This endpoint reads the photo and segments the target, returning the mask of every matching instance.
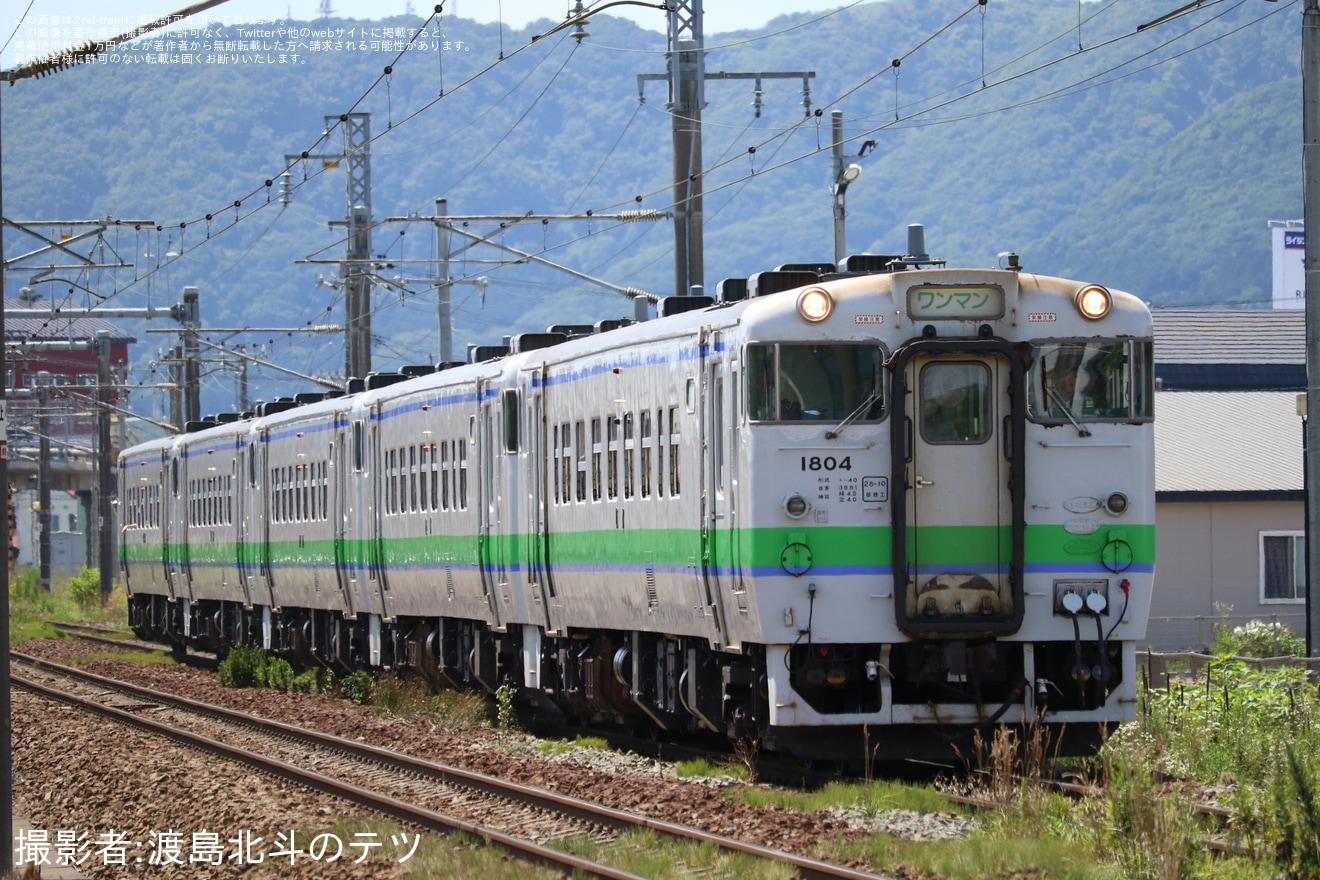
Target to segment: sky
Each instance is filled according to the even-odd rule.
[[[89,39],[108,39],[147,21],[182,10],[198,0],[6,0],[4,13],[0,13],[0,44],[8,43],[0,57],[0,65],[5,69]],[[708,43],[714,34],[759,27],[780,14],[829,10],[844,4],[844,0],[710,0],[703,4],[704,30]],[[445,15],[486,22],[502,21],[516,29],[540,19],[562,20],[573,4],[570,0],[445,0]],[[321,0],[229,0],[201,15],[250,23],[258,18],[309,21],[318,19]],[[415,14],[427,14],[437,0],[329,0],[337,18],[378,19],[406,13],[410,1]],[[661,33],[666,30],[666,14],[658,9],[618,5],[607,12]],[[598,5],[609,0],[584,0],[584,6]]]

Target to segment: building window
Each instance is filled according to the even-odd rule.
[[[1260,567],[1261,603],[1299,603],[1304,601],[1306,592],[1305,549],[1303,532],[1260,532]]]

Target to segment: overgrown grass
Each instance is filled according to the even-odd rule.
[[[733,759],[726,763],[717,765],[703,758],[678,762],[675,766],[676,775],[681,778],[727,777],[745,781],[749,781],[749,771],[745,766]]]
[[[176,661],[170,654],[166,653],[150,651],[107,651],[74,658],[66,662],[72,665],[87,665],[102,659],[116,660],[145,665],[174,665]]]
[[[65,581],[53,581],[49,592],[41,589],[39,571],[33,568],[9,573],[10,629],[11,645],[40,638],[57,638],[62,636],[48,622],[84,622],[126,627],[127,617],[127,601],[122,589],[116,586],[103,606],[99,599],[99,573],[85,567],[77,575]]]
[[[540,741],[536,747],[537,753],[549,757],[572,753],[575,749],[586,749],[609,750],[609,743],[601,737],[579,735],[573,740],[564,740],[548,739]]]

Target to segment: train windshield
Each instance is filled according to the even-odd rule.
[[[747,383],[750,399],[748,409],[750,420],[763,422],[840,421],[855,415],[855,421],[876,421],[884,417],[882,370],[884,352],[874,344],[754,344],[747,347]]]
[[[1035,420],[1047,422],[1090,421],[1138,421],[1152,418],[1152,343],[1148,340],[1087,340],[1039,343],[1033,346],[1034,359],[1030,372],[1028,402],[1029,415]]]

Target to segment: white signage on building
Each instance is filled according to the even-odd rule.
[[[1305,232],[1300,223],[1290,222],[1285,225],[1272,226],[1273,246],[1273,287],[1272,306],[1277,309],[1301,309],[1305,307]]]

